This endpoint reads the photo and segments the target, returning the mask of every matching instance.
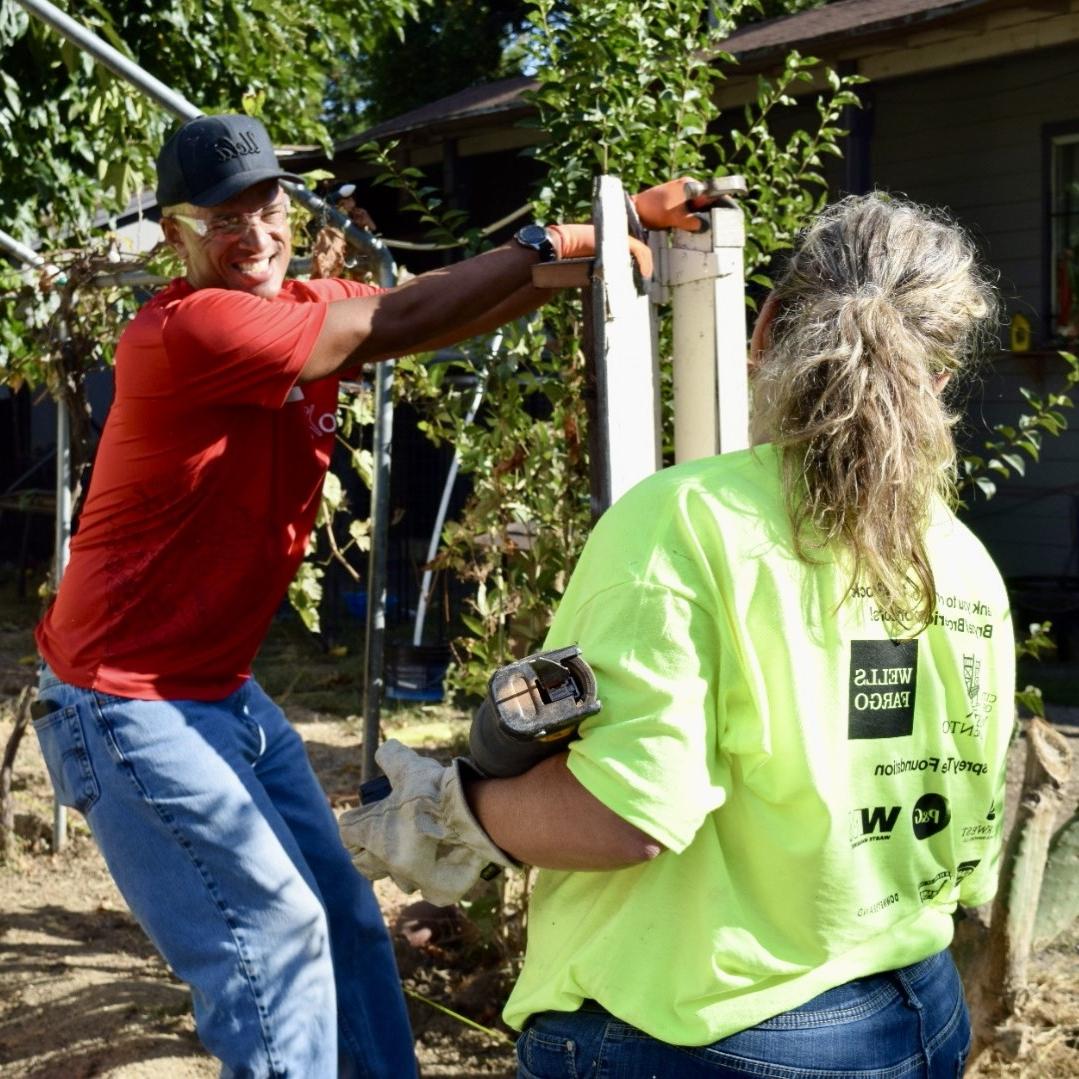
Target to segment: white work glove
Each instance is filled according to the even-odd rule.
[[[371,881],[388,876],[406,893],[419,889],[427,901],[440,906],[451,905],[467,893],[488,866],[509,867],[517,864],[493,843],[473,815],[465,797],[461,773],[471,767],[466,758],[455,758],[448,767],[417,753],[395,740],[389,740],[376,751],[375,759],[391,783],[391,793],[383,799],[346,811],[339,820],[342,838],[358,870]]]

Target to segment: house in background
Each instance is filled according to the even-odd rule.
[[[1013,422],[1025,405],[1020,386],[1041,394],[1058,387],[1065,367],[1058,351],[1079,335],[1076,287],[1079,283],[1079,4],[989,0],[943,3],[927,0],[848,0],[742,31],[730,40],[745,74],[722,87],[720,107],[744,101],[755,73],[771,68],[791,46],[869,80],[860,93],[865,108],[853,111],[838,191],[860,192],[876,187],[950,210],[975,235],[991,265],[998,269],[1005,315],[1015,332],[1004,331],[1001,350],[981,374],[968,403],[967,445],[977,452],[986,423]],[[966,516],[1021,593],[1055,592],[1061,616],[1079,613],[1079,416],[1072,427],[1058,438],[1046,438],[1042,461],[1025,476],[1000,481],[995,499],[974,498]]]
[[[1042,395],[1060,387],[1066,367],[1059,354],[1079,336],[1079,0],[842,0],[822,8],[744,28],[724,43],[740,62],[717,95],[718,125],[755,97],[757,76],[776,73],[791,49],[868,80],[859,90],[863,108],[847,110],[844,159],[828,165],[830,196],[881,189],[950,211],[971,231],[1000,278],[1005,317],[1000,349],[976,376],[966,405],[965,446],[978,452],[991,425],[1015,420],[1025,407],[1021,387]],[[481,226],[512,212],[541,174],[536,161],[524,153],[542,134],[520,122],[534,115],[526,95],[536,82],[518,78],[475,87],[385,122],[339,144],[331,166],[341,180],[363,181],[372,171],[356,157],[355,148],[372,139],[396,141],[399,163],[419,167]],[[1062,436],[1045,438],[1041,461],[1024,476],[999,477],[994,499],[972,495],[965,517],[990,549],[1012,584],[1020,618],[1053,617],[1064,654],[1079,655],[1079,414]],[[360,194],[387,236],[405,226],[385,189],[363,189]],[[798,88],[801,100],[783,123],[811,126],[816,84]]]
[[[844,159],[826,163],[831,196],[880,188],[948,209],[972,231],[999,274],[1006,318],[1000,349],[979,372],[966,406],[965,445],[976,453],[993,423],[1013,422],[1025,407],[1021,387],[1043,395],[1060,386],[1066,367],[1058,352],[1079,334],[1079,0],[842,0],[822,8],[744,28],[724,43],[740,64],[717,92],[717,126],[755,96],[757,76],[776,72],[791,48],[867,80],[859,89],[863,107],[847,111]],[[376,171],[357,150],[367,141],[395,142],[398,163],[417,167],[479,226],[503,222],[492,238],[508,238],[519,220],[509,221],[542,179],[542,166],[526,152],[542,138],[526,95],[535,80],[522,77],[471,88],[407,113],[337,143],[332,162],[315,150],[296,150],[285,159],[293,172],[328,166],[338,182],[357,181],[357,197],[387,237],[421,241],[396,192],[370,183]],[[1053,617],[1065,655],[1079,656],[1079,414],[1061,437],[1045,439],[1042,460],[1024,475],[1000,478],[995,499],[972,496],[966,515],[1012,584],[1020,618]],[[392,500],[410,507],[411,544],[426,534],[446,462],[408,430],[408,416],[398,415]],[[800,103],[785,118],[790,125],[812,125],[814,85],[799,84]],[[408,251],[396,254],[412,271],[440,264],[446,255]]]

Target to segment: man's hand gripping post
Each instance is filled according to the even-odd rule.
[[[729,204],[732,195],[745,195],[747,189],[744,178],[738,175],[711,177],[705,181],[684,177],[649,188],[631,197],[630,201],[642,226],[649,230],[676,229],[693,232],[707,231],[709,227],[709,212],[711,208]]]

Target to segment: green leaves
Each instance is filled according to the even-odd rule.
[[[581,220],[590,216],[593,180],[599,172],[616,173],[631,192],[676,175],[742,172],[749,179],[747,268],[757,284],[768,285],[766,265],[824,199],[821,155],[839,152],[840,114],[851,101],[854,81],[832,74],[818,108],[819,127],[796,131],[781,144],[772,135],[772,116],[794,103],[793,87],[814,78],[818,61],[792,54],[778,78],[760,83],[756,100],[744,111],[745,126],[721,139],[713,96],[734,60],[721,48],[723,36],[759,6],[755,1],[737,0],[714,13],[720,25],[712,25],[700,4],[683,0],[533,0],[530,18],[533,34],[525,50],[535,58],[539,86],[533,96],[545,138],[532,152],[548,168],[535,213],[541,219]],[[563,299],[545,309],[542,318],[509,329],[497,360],[488,359],[484,342],[469,343],[452,361],[433,365],[403,360],[395,383],[423,413],[422,429],[434,442],[454,445],[473,493],[457,521],[446,524],[436,566],[473,586],[459,619],[467,632],[454,642],[453,686],[479,694],[494,667],[539,645],[590,526],[580,311],[574,299]],[[381,180],[399,190],[433,237],[445,242],[461,234],[463,221],[447,213],[439,195],[417,170],[397,166],[390,146],[370,151],[383,170]],[[487,379],[483,411],[473,423],[466,416],[476,380]]]
[[[1014,474],[1025,475],[1027,457],[1036,462],[1040,456],[1043,434],[1057,436],[1067,428],[1067,419],[1063,410],[1074,407],[1071,392],[1079,383],[1079,360],[1072,353],[1060,352],[1065,366],[1061,389],[1040,396],[1024,385],[1019,390],[1029,408],[1012,424],[999,423],[993,426],[991,437],[982,443],[982,453],[967,453],[961,457],[957,489],[960,496],[973,487],[980,491],[987,500],[997,493],[997,485],[990,473],[1008,480]]]
[[[1057,647],[1051,636],[1052,622],[1047,621],[1039,623],[1031,623],[1028,627],[1028,636],[1017,644],[1017,658],[1030,658],[1039,661],[1053,654]]]
[[[288,590],[288,599],[290,604],[300,617],[306,628],[313,633],[317,633],[320,628],[319,606],[322,596],[322,586],[321,581],[324,575],[323,569],[306,560],[301,565]]]
[[[261,117],[279,143],[330,142],[322,118],[330,73],[342,64],[355,63],[386,29],[397,28],[420,8],[417,0],[296,0],[284,6],[264,0],[162,0],[123,0],[106,4],[93,0],[70,0],[66,12],[201,109],[208,111],[245,111]],[[71,246],[89,236],[97,212],[120,210],[139,185],[153,176],[152,159],[175,118],[10,0],[0,0],[0,149],[4,182],[0,192],[0,226],[25,241],[48,232],[51,246]]]

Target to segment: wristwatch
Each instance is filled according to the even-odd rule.
[[[557,257],[557,253],[552,242],[549,237],[546,227],[534,222],[524,226],[514,234],[515,241],[522,246],[536,251],[539,255],[539,261],[543,263],[555,261]]]

